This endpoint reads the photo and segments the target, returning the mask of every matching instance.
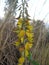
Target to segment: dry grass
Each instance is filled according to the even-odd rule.
[[[18,58],[21,56],[19,50],[12,44],[16,41],[17,37],[16,39],[16,35],[17,34],[13,33],[14,25],[13,18],[10,14],[10,13],[9,11],[5,19],[4,18],[4,22],[3,20],[2,23],[0,25],[0,65],[16,65],[18,62]]]
[[[48,41],[47,36],[47,28],[46,30],[45,26],[42,21],[38,22],[41,24],[40,25],[34,24],[34,31],[35,29],[34,34],[34,46],[32,52],[33,50],[32,54],[33,52],[32,56],[33,54],[33,59],[34,59],[39,62],[40,65],[49,65],[49,42],[46,41]],[[42,23],[40,23],[40,22],[41,22]],[[37,26],[36,27],[36,25],[37,25]]]
[[[0,24],[0,65],[17,65],[18,59],[21,55],[20,55],[19,51],[13,44],[16,40],[17,38],[15,33],[13,33],[13,30],[15,26],[14,27],[14,22],[10,22],[15,18],[11,17],[7,16],[9,17],[6,17],[4,21],[2,21],[4,22]],[[34,38],[34,45],[32,49],[32,51],[33,59],[34,59],[40,63],[40,65],[49,65],[49,42],[45,42],[47,41],[46,36],[46,32],[47,34],[45,27],[43,27],[43,23],[42,22],[40,26],[36,26],[35,22],[34,24],[34,35],[35,33]],[[10,13],[6,14],[9,15],[9,14]],[[37,29],[36,30],[36,28],[37,28]]]

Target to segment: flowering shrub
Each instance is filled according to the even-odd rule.
[[[21,56],[18,60],[18,65],[23,65],[23,64],[25,61],[27,57],[29,61],[30,61],[32,57],[30,56],[32,55],[30,51],[31,47],[32,49],[33,43],[33,36],[34,38],[33,30],[33,26],[30,25],[29,20],[21,18],[20,17],[17,24],[17,28],[15,32],[17,33],[17,39],[14,45],[17,46],[17,47],[19,50],[21,54]],[[36,63],[36,65],[37,65],[37,64]]]

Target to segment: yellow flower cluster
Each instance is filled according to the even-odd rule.
[[[32,48],[32,43],[27,42],[25,45],[25,49],[28,50],[31,48]]]
[[[25,50],[25,57],[28,57],[29,53],[28,50]]]
[[[18,65],[21,64],[22,65],[24,62],[25,58],[24,57],[20,57],[18,61]]]
[[[17,33],[18,39],[21,41],[16,41],[15,44],[19,49],[20,52],[22,56],[18,59],[18,65],[23,65],[24,62],[26,57],[28,57],[30,49],[32,48],[33,44],[33,39],[34,35],[32,31],[33,28],[30,24],[28,20],[27,22],[21,18],[18,20],[17,27],[19,28],[17,29],[16,33],[17,31]],[[17,30],[18,32],[19,31],[18,33]]]
[[[24,29],[23,31],[22,29],[18,35],[19,39],[20,38],[24,37],[25,33]]]

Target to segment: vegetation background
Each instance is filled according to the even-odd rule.
[[[2,19],[0,19],[0,65],[17,65],[18,61],[19,56],[20,58],[20,53],[16,46],[15,46],[12,44],[16,41],[17,37],[15,33],[12,31],[16,29],[16,23],[17,19],[15,19],[16,14],[17,16],[17,11],[20,11],[19,18],[21,14],[21,10],[22,11],[20,6],[25,3],[21,2],[23,3],[19,5],[19,4],[18,0],[6,0],[5,13],[4,18]],[[29,19],[32,21],[31,24],[33,27],[34,25],[34,32],[33,30],[34,34],[34,41],[33,44],[34,42],[33,47],[31,50],[32,52],[32,58],[36,60],[38,62],[39,62],[40,65],[49,65],[49,27],[47,28],[44,22],[40,20],[37,20],[37,21],[34,19]],[[30,62],[29,65],[32,65]],[[28,2],[27,0],[26,4]],[[26,65],[28,65],[27,63]]]

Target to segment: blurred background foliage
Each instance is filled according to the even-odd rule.
[[[16,41],[17,37],[16,34],[12,31],[15,30],[17,28],[16,23],[17,23],[17,19],[21,18],[19,17],[21,16],[22,17],[26,16],[25,17],[31,21],[33,22],[30,22],[33,27],[34,25],[34,32],[33,30],[34,34],[34,43],[33,41],[34,44],[32,50],[31,48],[32,55],[32,59],[38,62],[39,62],[40,65],[49,65],[49,27],[46,27],[45,23],[43,21],[39,20],[37,20],[37,21],[33,19],[29,19],[29,14],[27,9],[28,5],[28,3],[27,5],[28,0],[22,0],[21,3],[22,4],[19,4],[19,0],[6,0],[5,13],[5,14],[3,19],[0,19],[0,65],[16,65],[18,62],[18,58],[21,56],[19,50],[12,44]],[[15,16],[17,16],[17,11],[20,11],[19,15],[16,19]],[[26,63],[26,65],[33,65],[30,63]]]

